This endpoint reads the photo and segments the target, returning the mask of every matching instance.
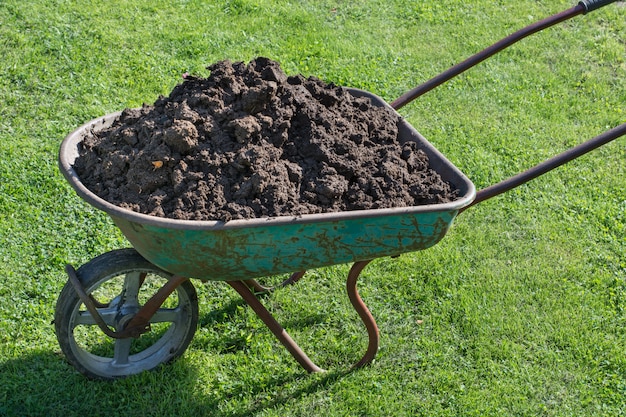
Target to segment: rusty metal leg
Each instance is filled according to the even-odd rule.
[[[242,281],[252,290],[257,294],[261,294],[271,292],[278,288],[281,288],[290,285],[294,284],[300,280],[304,275],[307,271],[300,271],[294,273],[287,279],[281,283],[275,286],[268,287],[261,284],[257,281],[253,279],[246,280]]]
[[[362,367],[370,363],[374,358],[378,350],[379,342],[379,333],[377,325],[372,315],[365,304],[360,297],[357,290],[357,281],[361,272],[367,264],[372,261],[368,260],[354,263],[349,272],[346,285],[349,298],[351,302],[367,329],[369,340],[367,351],[360,361],[353,365],[353,369]]]
[[[294,341],[284,329],[274,318],[254,294],[249,286],[249,282],[243,281],[227,281],[228,284],[236,290],[257,315],[274,334],[303,368],[309,372],[323,372],[324,370],[315,365]]]

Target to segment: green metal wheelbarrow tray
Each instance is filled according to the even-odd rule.
[[[74,159],[78,156],[78,145],[86,131],[108,127],[120,113],[116,113],[89,122],[68,136],[61,146],[60,161],[62,172],[79,195],[93,206],[108,213],[136,250],[153,264],[174,274],[202,279],[223,281],[242,280],[386,256],[391,256],[427,248],[438,242],[445,234],[459,209],[467,205],[474,199],[475,189],[471,181],[454,166],[405,121],[401,121],[399,138],[402,143],[410,140],[417,142],[430,159],[430,167],[459,191],[459,198],[451,203],[395,208],[227,221],[189,221],[149,216],[116,206],[98,197],[83,185],[72,167]],[[367,92],[349,89],[355,95],[370,97],[374,105],[390,107],[383,100]]]
[[[55,328],[60,345],[69,362],[88,377],[112,379],[152,369],[181,355],[194,335],[198,319],[197,295],[188,278],[210,281],[225,281],[236,290],[301,365],[309,372],[322,371],[307,356],[261,303],[257,294],[273,289],[261,285],[255,278],[292,273],[280,286],[295,283],[307,270],[335,264],[353,263],[347,278],[347,294],[367,329],[369,341],[365,355],[352,366],[359,367],[372,362],[378,349],[379,334],[376,322],[358,294],[357,281],[362,270],[372,259],[427,249],[443,238],[458,213],[477,203],[509,190],[625,134],[626,123],[527,171],[478,192],[470,180],[403,119],[400,123],[399,141],[416,141],[429,158],[431,167],[458,192],[458,198],[449,203],[396,208],[228,221],[188,221],[149,216],[116,206],[98,197],[83,185],[72,166],[78,154],[78,146],[87,131],[108,128],[120,113],[114,113],[86,123],[65,138],[59,151],[59,165],[62,173],[80,197],[95,207],[106,212],[134,248],[112,251],[95,258],[77,270],[68,264],[66,270],[70,279],[60,295],[55,314]],[[389,105],[372,93],[355,89],[348,89],[353,95],[369,97],[374,105],[388,107],[395,111],[414,99],[523,37],[574,16],[587,12],[613,1],[595,2],[581,2],[575,7],[525,28],[407,93]],[[104,336],[111,347],[103,350]],[[96,338],[90,329],[100,332]]]

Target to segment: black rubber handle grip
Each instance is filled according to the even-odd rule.
[[[585,8],[584,14],[593,11],[611,3],[612,3],[618,0],[583,0],[579,1],[579,5],[581,5]]]

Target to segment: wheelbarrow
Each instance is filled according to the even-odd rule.
[[[349,299],[366,328],[369,342],[365,353],[352,367],[359,368],[371,362],[377,353],[379,342],[379,330],[372,315],[358,293],[357,284],[360,273],[371,260],[429,248],[444,237],[457,214],[480,202],[505,192],[626,134],[625,123],[511,178],[477,192],[472,182],[417,131],[402,119],[399,128],[399,141],[415,141],[429,158],[432,169],[458,190],[458,197],[452,202],[419,206],[229,221],[189,221],[148,216],[116,206],[98,197],[84,186],[73,168],[80,143],[87,131],[103,129],[111,125],[120,113],[115,113],[90,121],[69,134],[62,142],[59,154],[60,170],[79,196],[95,207],[107,213],[131,244],[133,248],[114,250],[100,255],[77,269],[67,264],[68,281],[60,293],[55,312],[55,330],[61,348],[67,359],[78,371],[91,378],[114,379],[140,373],[176,359],[186,350],[196,331],[199,313],[196,291],[189,278],[205,281],[223,281],[235,289],[302,367],[309,372],[323,371],[309,358],[263,305],[258,295],[299,281],[307,270],[331,265],[351,263],[346,286]],[[397,110],[411,101],[526,36],[578,15],[587,13],[614,1],[588,1],[522,29],[405,94],[389,105],[374,94],[362,90],[348,89],[353,95],[369,97],[374,105]],[[274,287],[265,287],[256,278],[286,274],[288,278]]]

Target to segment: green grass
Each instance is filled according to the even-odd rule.
[[[86,380],[67,365],[60,353],[51,323],[56,299],[65,282],[64,265],[69,262],[77,266],[106,251],[128,245],[106,215],[79,200],[57,171],[56,156],[61,138],[85,121],[120,109],[153,102],[160,94],[167,94],[185,71],[206,76],[205,66],[222,59],[247,61],[260,54],[278,60],[289,74],[301,73],[376,93],[388,101],[523,26],[574,5],[566,0],[528,2],[459,0],[422,2],[400,0],[342,1],[188,0],[140,2],[121,1],[4,0],[0,4],[0,379],[0,416],[144,415],[217,416],[503,416],[626,416],[626,141],[620,139],[530,183],[462,213],[441,243],[428,250],[373,262],[364,270],[359,289],[381,328],[381,348],[373,365],[354,372],[345,372],[366,348],[365,331],[344,295],[345,265],[311,271],[297,286],[279,291],[263,301],[312,359],[331,371],[316,376],[304,373],[244,303],[224,284],[197,285],[200,298],[200,328],[185,355],[177,363],[111,384]],[[527,39],[401,109],[408,120],[481,188],[520,171],[626,120],[626,6],[622,1]]]

